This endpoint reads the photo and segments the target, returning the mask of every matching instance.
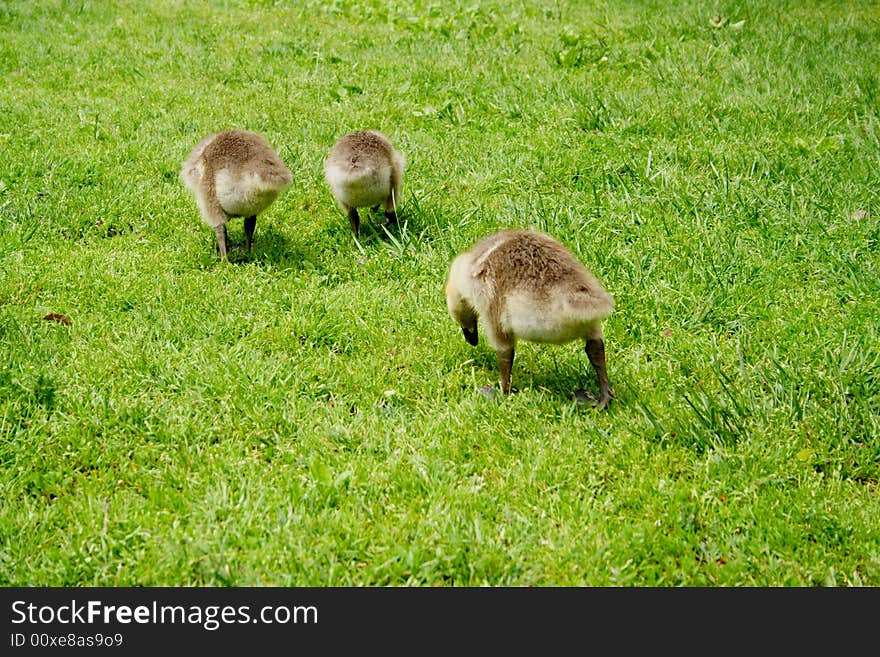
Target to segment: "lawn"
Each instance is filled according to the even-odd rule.
[[[4,586],[880,586],[880,6],[860,1],[632,2],[506,0],[155,1],[9,0],[0,4],[0,580]],[[495,354],[483,338],[472,348],[447,312],[442,289],[451,259],[490,232],[511,227],[545,230],[568,246],[614,295],[616,310],[604,324],[608,372],[617,396],[603,412],[578,403],[573,391],[597,385],[582,345],[518,344],[510,397],[480,392],[499,380]],[[231,127],[263,133],[293,173],[290,188],[257,220],[253,254],[233,253],[225,263],[178,173],[185,156],[206,134]],[[366,212],[357,241],[323,179],[323,161],[338,136],[368,127],[386,133],[407,159],[399,223],[386,234]],[[228,223],[232,242],[244,239],[241,218]]]

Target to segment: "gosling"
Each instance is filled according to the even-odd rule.
[[[614,300],[592,273],[583,266],[565,246],[547,234],[532,230],[504,230],[481,239],[471,250],[457,256],[451,264],[445,290],[448,312],[462,327],[465,340],[474,347],[478,342],[477,323],[479,318],[489,343],[496,351],[503,394],[509,394],[516,339],[539,343],[563,344],[578,339],[585,339],[585,350],[597,376],[599,396],[586,393],[597,409],[604,409],[615,394],[607,376],[602,322],[613,310]]]
[[[404,156],[396,150],[388,138],[381,133],[373,130],[353,132],[342,137],[334,144],[325,162],[324,168],[325,178],[338,205],[348,217],[355,239],[359,237],[360,216],[357,208],[383,206],[385,219],[379,226],[389,226],[397,221],[397,208],[400,202],[405,162]]]
[[[255,132],[240,130],[231,130],[209,135],[196,145],[183,164],[180,174],[181,181],[194,194],[203,222],[214,228],[221,259],[227,259],[228,245],[226,223],[232,217],[244,217],[244,233],[248,252],[252,251],[256,217],[268,207],[291,182],[292,174],[263,136]]]

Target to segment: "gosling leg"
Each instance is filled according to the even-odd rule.
[[[514,347],[507,349],[498,350],[497,356],[500,374],[501,384],[503,394],[507,396],[510,392],[511,382],[511,372],[515,354]]]
[[[221,260],[227,260],[227,230],[225,224],[222,224],[215,227],[215,232],[216,238]]]
[[[359,231],[360,219],[359,214],[356,208],[350,207],[347,213],[353,234],[356,239],[359,237]]]
[[[244,231],[247,251],[252,253],[254,229],[255,231],[256,216],[251,216],[249,217],[245,217],[244,222]]]
[[[598,409],[604,409],[610,401],[615,395],[610,383],[607,375],[604,343],[603,339],[588,339],[586,343],[585,349],[591,364],[596,372],[600,394],[594,405]]]

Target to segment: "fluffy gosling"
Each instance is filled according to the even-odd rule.
[[[497,352],[502,392],[509,395],[511,374],[517,339],[540,343],[560,344],[579,339],[585,339],[585,350],[596,373],[599,389],[599,398],[587,393],[596,408],[604,409],[614,395],[606,370],[602,320],[612,314],[614,299],[565,246],[547,234],[531,230],[504,230],[481,239],[471,250],[457,256],[451,264],[445,290],[448,312],[461,325],[467,343],[476,346],[478,341],[477,322],[479,318],[489,343]]]
[[[247,251],[252,252],[256,216],[264,211],[291,182],[292,174],[262,135],[250,131],[231,130],[209,135],[196,145],[184,162],[180,174],[181,181],[194,194],[203,222],[214,228],[221,259],[226,259],[228,247],[226,224],[231,217],[244,217],[244,229]]]
[[[334,144],[325,162],[324,168],[325,178],[338,205],[348,217],[355,239],[359,236],[360,217],[357,208],[384,206],[385,220],[380,225],[392,225],[396,220],[396,211],[400,202],[405,162],[404,156],[396,150],[386,136],[374,130],[355,131],[342,137]]]

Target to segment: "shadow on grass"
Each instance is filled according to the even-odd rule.
[[[228,250],[227,257],[229,264],[238,265],[257,263],[269,263],[282,266],[294,266],[302,268],[302,262],[308,258],[309,253],[298,244],[270,225],[261,227],[258,223],[254,234],[253,245],[253,251],[248,253],[244,246],[244,235],[240,226],[235,226],[227,224],[228,233]],[[210,268],[220,263],[220,258],[216,243],[212,235],[210,251],[210,258],[203,256],[204,268]]]
[[[410,213],[403,210],[399,211],[394,222],[386,223],[384,211],[380,209],[364,209],[360,211],[361,218],[358,240],[362,246],[366,246],[383,242],[391,242],[399,248],[404,248],[400,245],[409,243],[409,234],[413,229],[411,222],[413,218]]]
[[[268,222],[262,226],[258,219],[254,235],[253,250],[250,254],[244,248],[243,222],[232,220],[227,225],[229,250],[227,256],[229,264],[234,265],[269,263],[279,266],[300,269],[317,269],[316,249],[323,250],[341,248],[352,248],[363,254],[382,245],[401,255],[410,249],[417,248],[419,242],[424,236],[416,233],[413,221],[417,214],[404,210],[398,213],[396,221],[385,225],[384,211],[365,208],[361,212],[359,237],[356,241],[346,218],[340,214],[338,224],[328,223],[317,234],[313,231],[299,239],[297,234],[290,236],[280,231]],[[210,254],[204,253],[200,256],[201,268],[209,268],[220,262],[219,253],[212,234]]]
[[[529,391],[541,391],[563,403],[577,402],[579,405],[589,407],[593,398],[599,394],[598,382],[594,373],[569,372],[539,369],[532,369],[524,362],[525,358],[517,358],[514,364],[511,377],[511,394]],[[493,352],[482,352],[472,357],[472,367],[486,373],[495,389],[495,393],[500,396],[499,372],[497,358]]]
[[[518,377],[521,389],[541,390],[562,401],[569,402],[576,401],[580,404],[584,404],[583,392],[593,395],[598,396],[599,390],[596,378],[592,373],[587,375],[576,373],[570,375],[562,372],[546,371],[527,371],[521,370]],[[518,372],[514,370],[514,378]],[[589,407],[589,400],[585,403]]]
[[[528,369],[520,367],[515,362],[511,378],[511,395],[515,395],[520,392],[541,390],[563,401],[574,401],[576,389],[583,388],[591,390],[590,386],[594,381],[581,381],[570,378],[558,373],[547,373],[539,372],[533,373]],[[496,354],[492,350],[475,349],[468,359],[468,365],[475,371],[477,380],[485,379],[486,385],[476,386],[475,391],[484,397],[491,399],[502,399],[499,368]]]
[[[300,242],[292,240],[269,224],[261,232],[258,227],[254,237],[253,252],[249,254],[244,251],[239,251],[235,254],[242,258],[242,262],[268,262],[278,265],[294,265],[299,266],[309,256],[309,252],[305,250]]]

